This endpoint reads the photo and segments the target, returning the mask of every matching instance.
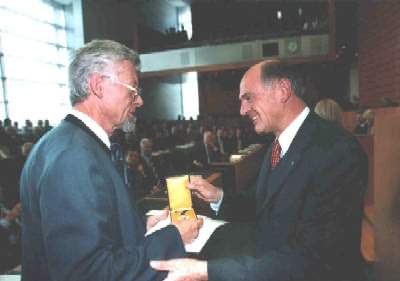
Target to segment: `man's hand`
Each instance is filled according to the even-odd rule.
[[[209,183],[208,181],[200,177],[191,177],[191,180],[187,187],[191,190],[193,194],[197,196],[199,198],[209,203],[217,203],[222,197],[222,190]]]
[[[162,211],[163,212],[157,215],[151,216],[147,219],[146,227],[147,232],[148,231],[153,227],[160,221],[166,219],[168,217],[169,211],[170,210],[166,209]]]
[[[197,220],[189,219],[185,219],[187,220],[182,220],[174,223],[178,230],[184,243],[184,244],[188,244],[192,242],[193,240],[197,238],[199,231],[203,224],[203,219],[195,219]]]
[[[154,269],[161,271],[169,271],[167,278],[163,281],[204,281],[208,280],[207,265],[207,261],[200,261],[192,259],[174,259],[166,261],[151,261],[150,264]]]

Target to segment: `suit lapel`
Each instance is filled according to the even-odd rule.
[[[88,134],[95,139],[95,140],[110,157],[111,157],[111,153],[109,148],[107,147],[103,141],[101,141],[99,137],[88,127],[79,119],[73,115],[72,114],[68,114],[65,118],[64,120],[73,124],[77,126],[87,133]]]
[[[261,166],[257,181],[256,194],[257,207],[258,206],[260,206],[264,201],[263,199],[265,198],[267,189],[267,183],[268,177],[270,173],[270,162],[269,160],[271,156],[272,146],[270,146],[265,156]]]
[[[310,143],[312,139],[312,134],[315,128],[314,119],[315,121],[314,114],[310,112],[294,138],[293,141],[288,150],[273,171],[270,170],[270,162],[269,160],[271,152],[271,148],[269,149],[265,165],[263,165],[264,172],[261,170],[257,185],[257,202],[259,202],[257,209],[257,214],[263,210],[266,206],[272,202],[275,194],[280,191],[290,174],[295,171],[307,147]]]
[[[299,152],[291,153],[291,155],[287,154],[290,152],[287,152],[273,171],[270,171],[266,180],[262,188],[266,189],[264,199],[260,198],[261,202],[260,207],[256,209],[260,211],[264,208],[271,202],[273,197],[283,186],[288,177],[296,168],[298,163],[301,158],[301,153]]]

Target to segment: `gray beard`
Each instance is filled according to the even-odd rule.
[[[127,118],[121,126],[122,131],[126,133],[131,133],[135,131],[136,123],[136,117],[132,116],[134,117]]]

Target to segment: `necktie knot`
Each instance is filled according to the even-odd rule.
[[[280,159],[281,149],[281,147],[279,143],[278,139],[276,139],[273,144],[271,156],[271,168],[274,169],[278,163]]]

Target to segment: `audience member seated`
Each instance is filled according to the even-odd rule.
[[[235,130],[235,133],[233,143],[233,152],[237,153],[245,148],[249,145],[244,137],[243,138],[242,129],[239,127],[238,126]]]
[[[0,264],[0,275],[20,264],[20,226],[19,219],[21,211],[21,204],[17,203],[11,210],[7,209],[2,202],[0,197]]]
[[[4,129],[7,134],[14,139],[16,139],[18,134],[18,124],[17,122],[13,122],[17,124],[16,126],[11,124],[12,123],[10,119],[8,118],[6,118],[4,122]]]
[[[126,176],[127,174],[128,189],[130,193],[133,200],[137,200],[149,194],[158,190],[157,181],[154,175],[152,170],[148,167],[140,157],[138,150],[128,150],[125,157],[127,165]]]
[[[15,158],[10,158],[4,159],[0,161],[0,184],[3,188],[4,202],[7,208],[12,208],[19,200],[19,179],[23,164],[23,159],[19,158],[21,157]]]
[[[338,103],[331,99],[322,99],[316,104],[314,109],[315,113],[324,119],[334,122],[340,125],[341,127],[343,124],[342,109]]]
[[[147,175],[152,178],[152,181],[154,181],[154,185],[161,186],[161,175],[164,175],[164,170],[161,170],[162,164],[162,159],[161,161],[160,159],[161,163],[157,163],[154,161],[152,145],[153,147],[153,145],[151,140],[147,138],[143,138],[140,142],[140,157]]]
[[[18,133],[12,125],[10,118],[5,118],[3,124],[3,129],[0,130],[0,146],[2,147],[3,157],[8,158],[13,156],[17,154],[18,152],[18,147],[21,143],[19,134]]]
[[[154,132],[153,141],[153,150],[156,151],[165,150],[169,148],[168,140],[166,136],[163,134],[163,130],[160,128],[158,128],[158,130]]]
[[[373,134],[374,113],[371,109],[369,109],[365,110],[365,111],[358,113],[358,123],[355,129],[354,130],[354,134],[359,135],[369,135]]]
[[[37,122],[37,126],[35,126],[33,130],[36,140],[38,140],[45,132],[45,130],[43,124],[43,120],[38,120]]]
[[[219,150],[218,145],[216,142],[216,137],[214,133],[210,130],[205,130],[203,134],[203,142],[196,145],[194,149],[192,159],[193,157],[193,162],[192,170],[196,171],[207,169],[210,163],[215,162],[221,162],[223,158]]]
[[[178,145],[181,145],[185,143],[185,141],[182,134],[179,129],[178,126],[174,125],[170,127],[170,134],[168,138],[168,143],[170,148],[173,149]]]
[[[184,141],[186,144],[189,143],[195,143],[197,138],[196,131],[195,133],[195,128],[192,124],[188,124],[188,126],[186,128],[186,132],[184,137]]]
[[[33,142],[37,141],[35,139],[33,125],[31,121],[32,120],[26,119],[25,122],[25,124],[22,129],[22,133],[24,141],[29,141]]]
[[[21,147],[21,155],[24,161],[25,161],[33,147],[33,143],[31,142],[25,142]]]
[[[47,132],[53,128],[50,124],[49,120],[47,119],[45,119],[44,124],[44,131]]]
[[[134,149],[138,151],[140,150],[140,144],[139,146],[140,139],[137,134],[136,132],[128,132],[130,133],[126,133],[125,137],[126,145],[129,148]]]
[[[217,129],[217,140],[218,148],[220,152],[222,161],[228,161],[230,155],[232,154],[233,150],[233,145],[232,140],[228,138],[227,130],[223,127],[221,127]]]
[[[19,127],[19,123],[16,121],[13,122],[13,127],[16,133],[17,134],[21,134],[21,129]]]

